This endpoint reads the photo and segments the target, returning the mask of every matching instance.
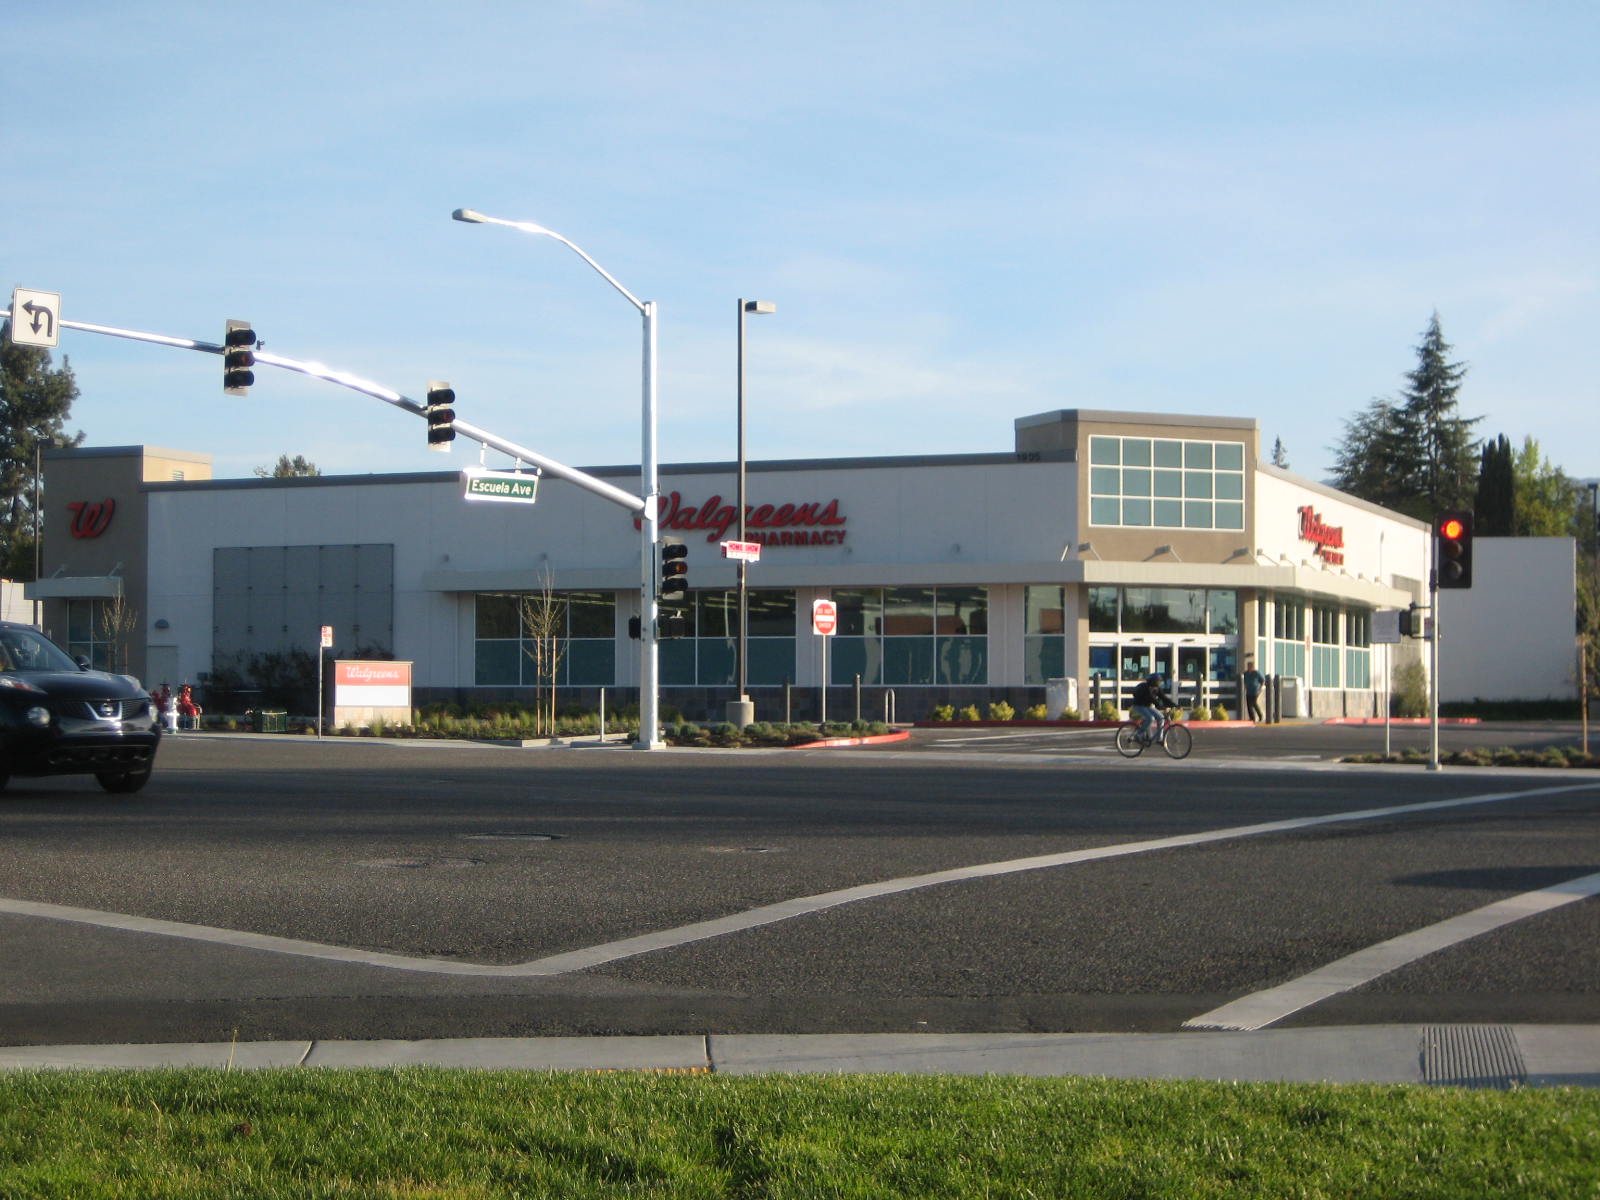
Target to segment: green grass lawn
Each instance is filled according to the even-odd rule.
[[[479,1198],[484,1197],[888,1197],[1593,1196],[1600,1192],[1600,1092],[1572,1089],[1501,1092],[1401,1087],[1150,1082],[1000,1077],[784,1076],[738,1077],[452,1071],[431,1069],[228,1072],[194,1069],[147,1071],[34,1071],[0,1074],[0,1197],[114,1198],[283,1197]]]

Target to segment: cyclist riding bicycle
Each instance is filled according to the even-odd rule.
[[[1139,736],[1146,744],[1155,741],[1159,734],[1163,718],[1161,709],[1173,707],[1174,701],[1163,689],[1164,678],[1159,674],[1152,674],[1134,688],[1131,700],[1130,713],[1140,725]]]

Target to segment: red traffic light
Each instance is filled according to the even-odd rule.
[[[1473,518],[1470,512],[1463,510],[1438,514],[1435,522],[1437,585],[1441,588],[1470,588],[1472,583],[1473,550]]]

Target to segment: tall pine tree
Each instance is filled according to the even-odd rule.
[[[1417,350],[1418,366],[1407,374],[1408,387],[1400,399],[1375,398],[1366,409],[1346,422],[1345,435],[1335,450],[1334,484],[1354,495],[1427,521],[1442,510],[1471,507],[1479,465],[1477,447],[1470,430],[1479,418],[1460,418],[1456,400],[1467,367],[1449,361],[1450,345],[1444,341],[1436,312]]]
[[[1452,347],[1443,339],[1436,311],[1418,351],[1418,366],[1406,376],[1409,384],[1400,409],[1402,434],[1415,453],[1412,489],[1422,507],[1411,514],[1428,520],[1443,510],[1471,508],[1477,468],[1477,445],[1471,437],[1471,428],[1480,418],[1463,418],[1458,415],[1457,398],[1467,366],[1447,361]]]
[[[35,475],[38,449],[74,447],[83,441],[83,434],[66,435],[63,426],[79,393],[71,368],[65,358],[60,369],[52,369],[49,350],[11,344],[8,323],[0,328],[0,573],[10,578],[33,579]]]

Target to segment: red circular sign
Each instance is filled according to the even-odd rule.
[[[833,635],[837,626],[837,609],[834,601],[818,599],[813,602],[813,625],[814,633],[818,635]]]

